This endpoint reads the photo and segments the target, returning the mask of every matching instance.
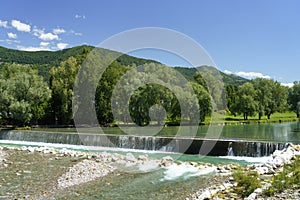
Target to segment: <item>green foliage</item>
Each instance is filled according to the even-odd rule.
[[[283,170],[284,171],[280,172],[272,177],[272,179],[271,186],[265,190],[264,191],[264,195],[269,196],[273,195],[276,193],[280,193],[287,189],[291,188],[295,189],[299,189],[300,187],[300,162],[299,157],[295,157],[297,158],[290,164],[288,164],[284,165]]]
[[[240,169],[233,173],[234,180],[237,182],[237,187],[236,185],[235,191],[244,198],[244,197],[248,197],[250,194],[254,192],[254,190],[260,187],[261,187],[261,182],[260,182],[258,173],[255,171],[245,171]]]
[[[72,103],[75,78],[80,67],[93,50],[97,51],[101,57],[101,63],[116,57],[114,62],[106,64],[110,66],[106,69],[97,85],[96,94],[93,90],[93,97],[88,96],[84,102],[87,106],[94,105],[100,124],[105,125],[113,123],[114,118],[111,107],[122,100],[122,96],[112,102],[112,95],[116,85],[124,74],[140,65],[150,66],[163,65],[156,61],[138,58],[105,49],[84,45],[58,51],[45,51],[31,52],[8,49],[0,47],[0,68],[2,75],[0,82],[0,95],[1,122],[6,123],[13,119],[19,122],[37,121],[43,118],[49,123],[70,124],[73,119]],[[169,70],[162,70],[160,73],[163,78],[167,77],[175,80],[173,70],[182,74],[192,87],[198,99],[198,105],[192,108],[192,97],[186,90],[188,85],[174,89],[183,99],[183,107],[188,108],[187,112],[199,109],[201,122],[213,111],[225,110],[224,104],[233,115],[242,114],[245,119],[258,113],[260,118],[265,115],[269,119],[274,112],[284,112],[287,108],[287,98],[292,110],[300,117],[300,83],[295,81],[295,86],[287,92],[287,88],[272,80],[258,79],[252,81],[233,75],[225,74],[208,66],[202,66],[197,68],[174,67]],[[131,114],[138,124],[145,124],[150,123],[149,113],[153,105],[159,105],[153,107],[157,114],[162,111],[160,105],[167,110],[167,121],[177,123],[181,116],[181,109],[176,95],[168,89],[154,84],[148,84],[137,89],[130,101]],[[13,63],[26,64],[27,68],[42,76],[49,85],[52,93],[51,102],[44,91],[49,91],[40,77],[36,78],[41,87],[35,87],[35,91],[26,92],[34,81],[30,81],[33,75],[27,71],[23,74],[14,72]],[[89,78],[88,82],[97,82],[99,78],[96,72],[88,69],[83,72],[87,74]],[[123,122],[129,122],[128,115],[125,115],[124,108],[119,107],[117,112]],[[132,75],[131,80],[137,84],[142,77]],[[122,91],[125,95],[131,88],[124,83]],[[190,116],[186,114],[185,119],[197,119],[197,116]],[[155,115],[158,124],[163,121],[159,116]],[[152,96],[152,100],[143,98]],[[227,102],[223,101],[226,94]],[[45,94],[45,98],[39,98]]]
[[[121,77],[130,67],[126,67],[117,62],[113,62],[105,71],[102,75],[102,76],[99,82],[96,90],[95,101],[96,112],[98,120],[101,125],[106,125],[114,122],[114,117],[111,109],[112,103],[112,93],[115,86]],[[118,111],[121,112],[118,114],[122,115],[122,111]],[[122,119],[126,122],[125,118]]]
[[[279,82],[275,82],[274,80],[270,80],[261,78],[256,78],[258,79],[253,80],[253,84],[256,91],[256,96],[255,98],[258,103],[258,107],[259,119],[260,121],[261,117],[265,115],[270,119],[271,114],[275,113],[276,112],[284,111],[287,105],[287,91],[286,87],[282,86]]]
[[[232,74],[226,74],[220,71],[219,72],[220,74],[224,83],[227,87],[227,85],[239,86],[244,84],[245,83],[249,82],[249,80]],[[190,81],[195,80],[194,78],[195,78],[194,76],[196,72],[203,72],[203,68],[205,67],[208,69],[205,71],[210,70],[211,67],[206,66],[202,66],[197,68],[190,67],[192,68],[184,67],[174,67],[174,69],[181,73],[186,79]]]
[[[248,120],[248,116],[254,116],[257,110],[257,103],[255,100],[256,92],[253,86],[254,85],[250,83],[246,83],[244,84],[238,88],[236,101],[235,105],[232,110],[232,114],[233,113],[243,114],[244,118],[244,120]]]
[[[72,47],[74,48],[65,49],[57,51],[38,51],[34,52],[24,51],[9,49],[2,47],[0,47],[0,62],[11,63],[25,64],[34,65],[38,65],[36,66],[43,65],[58,66],[61,62],[73,56],[74,57],[79,54],[80,54],[84,51],[89,51],[93,49],[94,47],[83,45],[84,46]]]
[[[234,115],[239,114],[244,114],[244,120],[248,120],[248,116],[252,116],[258,113],[258,119],[261,120],[263,116],[267,116],[270,120],[270,116],[276,112],[283,112],[287,110],[287,88],[283,86],[278,82],[273,80],[259,78],[249,82],[237,87],[229,85],[226,88],[227,109]]]
[[[65,61],[62,62],[59,67],[55,67],[51,68],[50,73],[51,77],[50,86],[52,93],[51,106],[52,120],[56,121],[60,124],[69,124],[73,117],[72,108],[73,88],[75,83],[75,79],[77,74],[80,67],[77,61],[74,57],[70,57]]]
[[[0,73],[0,112],[1,116],[11,122],[19,124],[24,124],[33,120],[37,120],[41,118],[44,114],[45,105],[46,105],[50,97],[50,91],[43,78],[39,76],[37,70],[25,65],[11,64],[5,64]]]
[[[288,103],[290,104],[291,108],[291,110],[295,112],[296,113],[298,118],[300,117],[300,83],[299,81],[295,81],[297,82],[294,82],[294,86],[293,87],[289,89],[288,94]]]

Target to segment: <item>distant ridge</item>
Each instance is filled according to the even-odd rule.
[[[25,51],[6,48],[0,46],[0,63],[11,63],[26,64],[34,66],[39,70],[40,75],[44,76],[46,80],[49,78],[48,73],[50,68],[53,67],[59,66],[60,63],[70,57],[76,57],[87,52],[91,51],[96,47],[85,45],[80,46],[76,46],[74,47],[56,51]],[[124,54],[116,60],[123,65],[129,65],[133,64],[140,65],[151,62],[160,63],[154,60],[148,59],[138,58]],[[231,74],[226,74],[220,71],[219,71],[223,78],[225,85],[242,85],[250,80]],[[197,68],[177,67],[173,67],[178,71],[184,75],[188,80],[193,80],[193,76],[196,71],[197,73]],[[103,51],[107,53],[116,53],[115,51],[99,48]]]

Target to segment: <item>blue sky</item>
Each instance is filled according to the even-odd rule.
[[[2,1],[0,9],[0,46],[16,49],[29,50],[56,50],[84,44],[96,45],[113,35],[132,28],[151,27],[160,27],[172,29],[183,33],[191,37],[204,47],[216,63],[219,69],[228,73],[235,73],[247,77],[263,76],[272,78],[284,83],[289,83],[300,79],[299,75],[300,55],[300,1],[294,0],[281,1],[277,0],[218,0],[165,1],[153,0],[149,1],[133,0],[110,0],[62,1],[55,0],[35,1],[11,1]],[[168,65],[175,66],[188,65],[182,60],[163,53],[146,51],[133,53],[133,55],[156,59]]]

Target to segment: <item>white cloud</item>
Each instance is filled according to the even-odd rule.
[[[250,79],[261,78],[270,79],[272,78],[268,75],[263,75],[262,73],[258,72],[247,72],[241,71],[237,72],[233,72],[229,70],[224,70],[224,73],[228,74],[232,74],[246,78]]]
[[[74,34],[76,36],[82,36],[84,34],[77,32],[73,31],[75,30],[71,30],[70,29],[69,34]]]
[[[56,35],[52,33],[41,33],[39,36],[40,39],[44,41],[59,40],[59,39],[58,35]]]
[[[69,44],[65,43],[58,43],[57,46],[58,49],[62,49],[66,48]]]
[[[76,14],[75,17],[77,19],[86,19],[86,16],[84,15],[80,15]]]
[[[239,76],[240,76],[252,79],[259,78],[271,79],[271,77],[267,75],[263,75],[262,73],[256,72],[245,72],[242,71],[234,73],[235,74]]]
[[[40,42],[40,47],[45,47],[45,48],[49,46],[50,43],[48,42]]]
[[[36,27],[34,27],[33,30],[33,35],[37,37],[38,37],[45,32],[44,31],[43,29],[39,29]]]
[[[16,47],[20,50],[27,51],[48,51],[52,50],[47,47],[39,46],[41,47],[35,47],[31,46],[27,47],[23,46],[18,46]]]
[[[26,32],[30,32],[31,28],[31,26],[27,24],[21,22],[17,20],[12,20],[11,23],[12,27],[16,28],[18,31]]]
[[[20,41],[18,40],[13,40],[8,39],[4,40],[0,40],[0,42],[1,42],[9,44],[16,43],[20,43]]]
[[[281,83],[281,85],[289,87],[293,87],[294,85],[294,83]]]
[[[53,33],[57,35],[60,34],[67,32],[63,29],[61,28],[55,28],[57,29],[53,29]]]
[[[228,70],[224,70],[224,73],[228,74],[232,74],[234,73]]]
[[[4,21],[0,20],[0,27],[8,28],[7,24],[9,23],[6,21]]]
[[[7,34],[10,39],[16,39],[17,38],[17,34],[15,34],[10,32],[8,33]]]

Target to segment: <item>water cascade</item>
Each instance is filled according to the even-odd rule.
[[[176,152],[190,154],[199,154],[200,148],[204,143],[212,148],[208,155],[213,156],[240,156],[259,157],[271,155],[275,150],[279,150],[284,148],[286,144],[285,143],[265,142],[256,142],[228,140],[212,140],[193,138],[181,138],[163,137],[141,136],[117,135],[116,136],[110,135],[79,135],[75,133],[52,133],[33,131],[0,131],[0,140],[15,140],[33,142],[58,143],[62,144],[83,145],[92,146],[113,147],[133,149],[169,152]]]

